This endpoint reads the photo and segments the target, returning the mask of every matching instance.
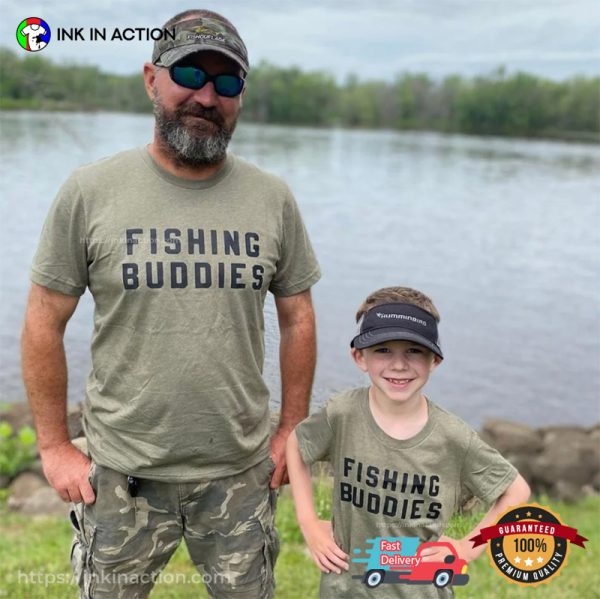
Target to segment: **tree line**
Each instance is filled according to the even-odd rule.
[[[244,98],[243,119],[251,122],[314,126],[381,128],[401,130],[427,130],[486,135],[565,138],[600,141],[600,77],[576,77],[558,82],[525,73],[508,73],[502,66],[489,74],[469,79],[454,74],[438,81],[425,74],[406,73],[397,75],[393,81],[361,81],[354,75],[340,83],[329,73],[322,71],[305,72],[296,67],[284,68],[263,61],[249,73],[246,94]],[[127,76],[104,73],[98,67],[69,64],[58,65],[46,58],[36,55],[21,56],[5,48],[0,50],[0,109],[21,108],[55,110],[100,110],[149,113],[151,106],[144,90],[141,74]]]

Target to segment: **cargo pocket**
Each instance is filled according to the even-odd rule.
[[[73,573],[74,581],[80,588],[82,587],[84,566],[87,556],[87,552],[86,547],[79,529],[79,524],[75,515],[75,508],[71,508],[70,515],[71,524],[72,524],[75,531],[71,547],[70,561]]]
[[[264,564],[262,580],[262,598],[269,599],[273,596],[275,586],[274,571],[275,564],[280,550],[279,536],[274,526],[274,519],[277,497],[277,491],[270,489],[269,492],[270,514],[266,515],[265,519],[260,521],[264,537],[263,554],[264,552]]]
[[[95,534],[96,529],[91,524],[86,516],[86,505],[83,502],[71,505],[69,517],[74,530],[74,536],[71,547],[70,558],[73,573],[74,581],[78,586],[80,590],[80,597],[83,599],[91,599],[93,591],[93,586],[94,578],[92,568],[92,553]],[[88,478],[93,487],[92,482],[95,470],[95,465],[92,461]]]

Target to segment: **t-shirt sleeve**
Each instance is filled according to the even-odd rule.
[[[40,285],[68,295],[79,296],[84,293],[88,282],[87,237],[83,201],[81,191],[73,175],[61,187],[50,209],[43,228],[37,251],[34,257],[31,269],[31,280]]]
[[[518,472],[498,451],[484,442],[475,431],[471,431],[471,438],[464,461],[461,474],[462,483],[472,494],[487,503],[493,502],[500,497],[517,476]]]
[[[280,256],[277,265],[277,270],[271,282],[269,289],[275,296],[290,296],[306,290],[320,279],[320,269],[296,202],[289,190],[283,208],[283,227]]]
[[[321,410],[310,416],[296,426],[295,430],[298,441],[299,450],[305,464],[310,465],[318,461],[329,459],[333,438],[333,430],[331,426],[327,412],[327,408],[325,405]]]

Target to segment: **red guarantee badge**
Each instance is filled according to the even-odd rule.
[[[571,543],[585,549],[584,544],[588,539],[578,534],[577,530],[561,523],[560,518],[547,507],[536,504],[526,504],[510,509],[500,518],[495,526],[483,528],[478,535],[470,539],[474,548],[488,542],[488,554],[493,565],[500,573],[511,581],[523,586],[535,586],[547,582],[560,573],[562,567],[566,565]]]

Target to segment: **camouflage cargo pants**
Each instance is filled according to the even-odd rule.
[[[73,571],[81,592],[80,598],[140,599],[148,596],[158,576],[184,537],[190,555],[211,596],[218,598],[268,599],[272,597],[274,586],[273,569],[278,550],[278,540],[273,525],[276,494],[268,488],[273,465],[270,458],[245,472],[222,479],[197,483],[167,483],[140,479],[137,497],[132,497],[127,488],[127,475],[93,463],[89,478],[96,495],[96,501],[93,505],[73,504],[71,512],[71,520],[76,532],[71,553]]]

